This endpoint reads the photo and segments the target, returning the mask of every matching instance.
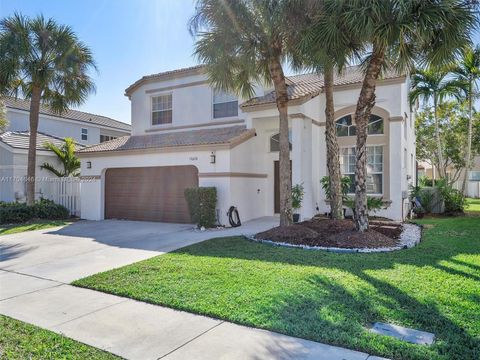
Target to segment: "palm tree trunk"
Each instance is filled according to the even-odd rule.
[[[469,171],[471,169],[472,135],[473,130],[472,107],[472,81],[470,78],[469,85],[469,113],[468,130],[467,149],[465,163],[465,169],[462,184],[461,190],[462,194],[465,194],[465,190]]]
[[[437,94],[434,94],[433,98],[434,102],[434,110],[435,130],[435,134],[437,145],[438,170],[439,176],[441,178],[445,178],[445,173],[443,157],[443,150],[441,143],[440,130],[437,111],[438,103]]]
[[[380,73],[384,58],[384,52],[374,47],[363,82],[355,113],[355,119],[357,136],[356,143],[356,161],[355,184],[355,206],[354,217],[357,231],[364,232],[369,228],[368,218],[367,197],[366,185],[367,169],[366,167],[367,163],[366,145],[368,124],[368,120],[371,114],[371,110],[375,104],[375,94],[376,82]]]
[[[274,59],[269,62],[269,70],[276,92],[276,102],[279,113],[279,161],[280,215],[280,226],[287,226],[292,224],[292,207],[291,194],[292,190],[289,139],[288,114],[288,96],[285,78],[281,64],[279,59]]]
[[[341,177],[339,155],[339,146],[337,140],[334,113],[333,84],[333,67],[329,66],[325,68],[324,75],[324,87],[326,102],[325,112],[326,120],[326,130],[325,134],[326,138],[327,154],[327,164],[330,181],[330,199],[331,217],[334,219],[343,219],[343,204],[341,182]]]
[[[31,98],[29,120],[30,124],[29,147],[28,153],[27,176],[26,182],[27,186],[26,193],[27,205],[33,205],[35,200],[35,188],[36,166],[36,156],[37,136],[39,117],[39,112],[41,96],[41,89],[37,87],[33,87],[32,92]]]

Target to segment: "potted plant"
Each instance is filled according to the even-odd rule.
[[[425,209],[421,206],[418,206],[413,208],[413,212],[416,214],[416,218],[421,219],[424,217],[425,213]]]
[[[302,200],[303,202],[304,192],[304,188],[302,184],[298,184],[292,187],[292,208],[294,211],[293,216],[293,220],[296,224],[298,222],[300,218],[300,214],[295,212],[295,210],[297,210],[301,208]]]

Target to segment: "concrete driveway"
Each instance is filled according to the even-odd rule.
[[[278,225],[278,218],[268,217],[251,221],[238,228],[229,228],[221,230],[198,231],[193,229],[193,225],[110,220],[100,221],[80,221],[62,228],[55,228],[4,236],[0,236],[0,269],[10,271],[65,283],[90,275],[126,265],[208,239],[215,237],[254,233]]]

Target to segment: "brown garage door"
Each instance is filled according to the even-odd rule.
[[[193,166],[168,166],[166,167],[119,168],[107,170],[105,176],[105,219],[120,219],[188,223],[191,222],[187,204],[183,193],[186,188],[198,186],[198,169]]]

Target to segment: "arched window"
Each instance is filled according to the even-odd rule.
[[[279,146],[279,133],[276,134],[270,137],[270,151],[273,152],[278,152],[280,151]],[[291,151],[292,149],[292,135],[290,130],[289,132],[289,147]]]
[[[348,136],[356,136],[356,127],[353,121],[352,115],[347,115],[342,117],[336,121],[336,130],[337,136],[341,137]],[[384,134],[384,123],[383,119],[379,116],[371,114],[369,119],[368,126],[368,135],[377,134]]]

